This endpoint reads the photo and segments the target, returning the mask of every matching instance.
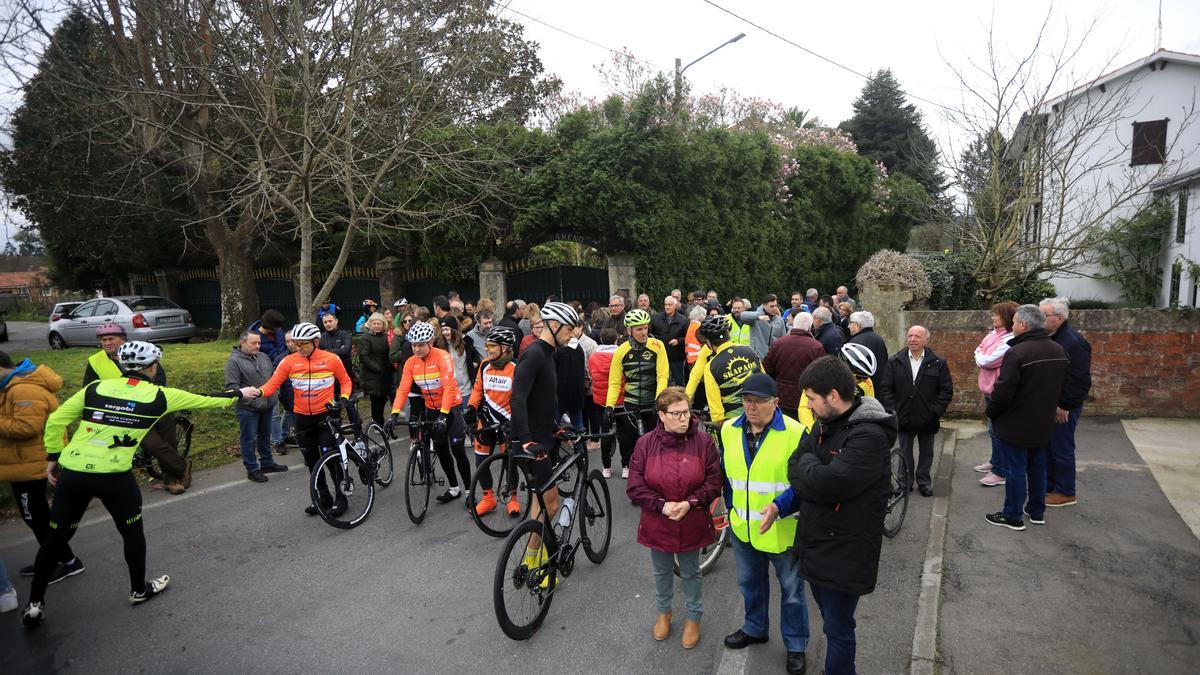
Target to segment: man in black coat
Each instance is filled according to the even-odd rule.
[[[516,334],[516,341],[518,348],[526,333],[520,328],[520,322],[523,317],[524,312],[523,303],[518,300],[513,300],[506,303],[504,315],[497,323],[497,325],[507,327],[513,330]],[[513,350],[515,355],[517,350]]]
[[[1054,342],[1063,348],[1069,359],[1069,377],[1061,393],[1056,412],[1055,424],[1047,449],[1047,488],[1046,505],[1050,507],[1070,506],[1077,503],[1075,479],[1075,430],[1091,385],[1090,365],[1091,361],[1091,347],[1087,340],[1069,325],[1069,304],[1066,298],[1049,298],[1042,301],[1039,307],[1045,317],[1045,328]]]
[[[663,342],[667,355],[670,374],[670,384],[674,386],[686,386],[684,375],[686,359],[685,339],[689,321],[679,310],[679,302],[672,296],[667,296],[664,300],[664,312],[652,314],[649,333]]]
[[[352,366],[353,339],[351,333],[340,328],[337,315],[330,313],[322,317],[322,330],[319,343],[319,348],[338,356],[356,388],[358,385],[358,374]],[[350,405],[346,408],[348,418],[352,423],[361,428],[361,419],[356,405]],[[339,395],[340,386],[334,381],[335,397]]]
[[[850,369],[836,357],[826,356],[814,361],[801,375],[799,383],[818,422],[789,460],[788,479],[800,501],[794,551],[800,562],[800,574],[807,580],[822,615],[824,632],[827,639],[825,673],[853,673],[856,647],[854,614],[859,598],[875,590],[884,527],[885,503],[890,490],[889,452],[897,434],[897,419],[872,397],[856,398],[856,384]]]
[[[828,308],[818,307],[812,311],[813,321],[812,334],[822,345],[828,355],[837,355],[844,343],[844,338],[840,328],[833,322],[832,313]]]
[[[1055,428],[1055,417],[1061,395],[1069,373],[1068,357],[1063,348],[1051,340],[1044,327],[1045,317],[1036,305],[1022,305],[1017,311],[1013,321],[1013,334],[986,410],[987,417],[992,420],[992,432],[999,444],[1005,468],[1005,500],[1003,511],[986,514],[985,519],[990,523],[1016,530],[1025,530],[1022,511],[1036,524],[1043,524],[1046,504],[1046,447]]]
[[[865,311],[857,311],[850,314],[848,325],[851,336],[848,342],[861,344],[869,349],[875,357],[877,364],[885,364],[890,355],[884,337],[874,330],[875,319],[872,313]],[[871,376],[872,384],[877,392],[880,388],[882,374],[881,369],[877,367],[875,375]]]
[[[884,407],[896,413],[899,421],[899,444],[907,459],[907,467],[913,467],[913,441],[915,437],[919,446],[919,453],[915,467],[915,481],[921,495],[928,498],[933,495],[931,474],[934,435],[940,430],[940,420],[952,399],[953,388],[949,365],[928,348],[931,334],[924,326],[914,325],[908,331],[906,337],[907,348],[894,355],[885,363],[877,394]]]

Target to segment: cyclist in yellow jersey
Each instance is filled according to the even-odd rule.
[[[735,344],[731,339],[729,317],[717,315],[706,318],[697,332],[705,342],[687,389],[689,396],[694,394],[699,385],[703,383],[710,421],[716,423],[739,416],[742,412],[741,387],[747,377],[762,370],[761,363],[753,349],[745,345]]]
[[[657,396],[668,386],[669,366],[665,346],[661,341],[649,335],[650,314],[641,309],[632,309],[624,314],[624,323],[629,332],[629,339],[620,345],[614,353],[610,369],[605,411],[605,424],[611,425],[614,418],[616,402],[624,392],[624,411],[636,411],[641,418],[643,432],[654,430],[658,420],[654,407]],[[634,446],[639,436],[637,420],[624,415],[617,424],[617,437],[622,463],[622,478],[628,478],[628,467]]]
[[[839,356],[849,367],[855,378],[858,396],[874,398],[874,386],[871,378],[875,373],[877,365],[875,357],[871,350],[862,344],[854,343],[845,343],[839,351]],[[813,412],[808,405],[807,395],[802,394],[799,405],[798,418],[805,429],[805,433],[811,432],[815,421]]]

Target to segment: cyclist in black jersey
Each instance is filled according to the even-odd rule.
[[[702,378],[711,422],[718,423],[742,415],[742,385],[749,376],[762,371],[761,363],[753,349],[747,346],[733,343],[730,338],[729,323],[725,316],[707,317],[698,330],[698,334],[706,343],[711,353],[703,367]]]
[[[556,348],[569,342],[572,330],[579,322],[578,315],[571,306],[560,302],[549,302],[540,310],[545,329],[537,339],[522,351],[515,369],[512,400],[512,436],[525,452],[538,458],[527,466],[531,479],[543,485],[553,470],[552,450],[558,425],[557,376],[553,355]],[[547,508],[557,512],[558,498],[557,488],[552,488],[544,494]],[[540,508],[535,501],[530,508],[529,518],[538,519]]]

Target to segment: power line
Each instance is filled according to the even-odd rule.
[[[636,57],[626,51],[617,50],[595,41],[564,29],[532,16],[512,8],[507,5],[500,10],[510,12],[518,15],[575,39],[579,40],[585,43],[621,56],[627,56],[641,62],[651,66],[661,71],[666,71],[670,70],[650,61]]]
[[[867,81],[876,81],[875,78],[860,72],[833,59],[818,53],[788,38],[734,12],[718,4],[712,0],[702,0],[707,4],[761,31],[836,67],[851,73]],[[899,88],[890,86],[882,82],[877,83],[882,85],[909,98],[920,101],[952,113],[959,113],[959,111],[944,105],[922,97],[914,95]]]

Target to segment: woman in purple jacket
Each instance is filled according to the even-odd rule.
[[[682,637],[682,646],[687,650],[698,644],[703,606],[701,577],[699,570],[699,549],[715,541],[715,531],[707,507],[722,491],[723,477],[718,450],[710,437],[691,413],[689,400],[682,387],[667,387],[655,400],[660,424],[637,441],[630,464],[626,495],[642,510],[636,539],[650,550],[656,590],[657,615],[653,630],[654,640],[665,640],[670,632],[674,564],[678,561],[687,614]]]

